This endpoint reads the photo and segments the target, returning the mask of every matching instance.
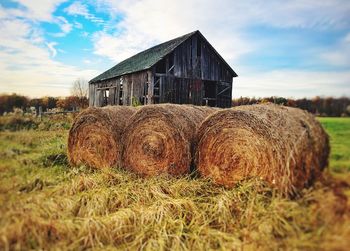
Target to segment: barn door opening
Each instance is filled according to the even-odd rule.
[[[210,81],[206,80],[204,81],[203,82],[203,91],[204,89],[203,103],[201,104],[208,106],[216,107],[217,105],[217,98],[216,100],[217,94],[217,86],[216,81]]]
[[[119,100],[118,104],[120,105],[123,105],[123,90],[124,92],[123,87],[124,87],[123,84],[123,79],[121,76],[119,88],[118,99],[119,99],[118,102]]]
[[[143,105],[146,105],[148,100],[148,95],[149,83],[147,82],[145,82],[144,85],[142,99],[141,101]]]
[[[231,107],[232,105],[232,84],[230,83],[222,82],[218,82],[217,95],[217,106],[222,108]]]
[[[109,89],[104,89],[103,92],[103,102],[102,106],[106,106],[108,105],[109,95]]]
[[[155,82],[154,81],[153,94],[153,103],[156,104],[160,103],[160,93],[161,89],[160,91],[161,85],[161,77],[160,77],[156,75],[154,80]]]

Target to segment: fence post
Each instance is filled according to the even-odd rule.
[[[42,106],[39,106],[39,112],[40,122],[42,119]]]

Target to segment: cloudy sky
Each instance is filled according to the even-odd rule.
[[[297,97],[330,96],[350,96],[350,0],[344,0],[217,0],[213,1],[205,0],[97,0],[93,1],[37,0],[0,0],[0,93],[10,93],[14,92],[34,97],[47,95],[56,96],[68,95],[73,81],[78,78],[90,79],[124,59],[140,51],[157,44],[195,30],[200,30],[203,34],[239,75],[234,81],[233,97],[246,96],[256,97],[271,96]]]

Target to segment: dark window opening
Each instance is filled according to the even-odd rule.
[[[166,72],[166,63],[165,59],[162,59],[161,61],[157,63],[156,67],[155,71],[156,69],[156,73],[161,73],[165,74]]]
[[[211,106],[215,107],[217,103],[216,101],[217,89],[217,85],[215,81],[203,81],[204,89],[203,105]]]
[[[201,57],[201,41],[199,37],[197,40],[197,57]]]

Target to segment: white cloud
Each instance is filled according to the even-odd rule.
[[[62,32],[56,33],[49,34],[55,37],[63,37],[67,35],[67,34],[71,32],[73,25],[68,22],[65,18],[61,16],[54,17],[54,22],[60,27],[61,31]]]
[[[57,55],[57,51],[54,46],[58,45],[57,44],[56,42],[52,42],[50,43],[46,43],[46,44],[49,49],[51,53],[51,55],[53,58]]]
[[[146,48],[151,46],[154,42],[149,37],[142,34],[128,33],[120,37],[116,37],[112,35],[110,35],[105,32],[98,32],[93,35],[94,47],[94,53],[97,55],[104,56],[115,62],[118,62],[140,51],[140,48]]]
[[[89,16],[89,14],[88,7],[85,5],[79,2],[75,2],[73,3],[65,9],[65,12],[71,15],[77,15],[86,16],[84,17]]]
[[[80,2],[75,2],[71,4],[71,5],[64,9],[65,12],[70,15],[77,16],[82,16],[91,21],[95,23],[102,24],[104,23],[104,20],[100,18],[97,17],[89,12],[87,5],[83,4]]]
[[[350,92],[350,71],[344,71],[340,72],[334,71],[308,71],[286,70],[279,70],[252,74],[252,72],[248,70],[242,70],[240,77],[233,79],[233,97],[247,96],[264,97],[275,96],[292,97],[296,98],[320,96],[326,95],[329,96],[348,96]]]
[[[25,9],[21,14],[23,18],[24,17],[34,20],[51,22],[53,17],[52,18],[52,14],[56,9],[59,5],[68,0],[44,0],[46,1],[38,0],[15,0],[15,2],[17,2],[26,8]]]

